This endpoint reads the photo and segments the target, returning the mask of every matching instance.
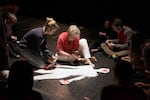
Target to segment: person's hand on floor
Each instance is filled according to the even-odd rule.
[[[48,62],[52,64],[52,63],[56,63],[57,59],[57,56],[53,55],[51,55],[53,56],[48,58]]]

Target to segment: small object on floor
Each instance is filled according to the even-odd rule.
[[[16,58],[20,58],[21,56],[20,55],[16,55]]]
[[[122,59],[120,60],[124,60],[130,62],[131,62],[130,59],[130,57],[129,56],[125,56],[120,58]]]
[[[59,81],[62,85],[71,83],[67,80],[59,80]]]
[[[95,68],[96,72],[105,73],[109,73],[110,71],[110,69],[108,68],[98,68],[100,69],[96,69]]]
[[[114,61],[114,62],[118,62],[120,59],[121,61],[121,57],[117,56],[116,54],[112,54],[111,58],[112,57]]]
[[[114,62],[117,62],[121,60],[122,59],[118,56],[114,58]]]
[[[19,42],[21,41],[16,41],[17,44],[21,43]]]
[[[116,58],[118,56],[116,54],[112,54],[112,58]]]
[[[84,97],[84,100],[90,100],[90,98],[86,97]]]

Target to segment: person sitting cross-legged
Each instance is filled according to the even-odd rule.
[[[123,25],[123,23],[121,19],[119,18],[115,18],[112,24],[112,27],[115,32],[117,32],[118,38],[116,39],[107,39],[105,42],[101,43],[101,47],[108,56],[113,58],[125,56],[129,54],[129,44],[130,38],[133,33],[133,31],[130,27]]]
[[[88,44],[86,39],[84,38],[80,39],[80,33],[81,35],[80,29],[76,26],[78,25],[70,25],[66,32],[62,32],[59,36],[57,43],[58,59],[57,59],[58,61],[61,60],[74,62],[72,61],[80,61],[86,63],[84,64],[88,64],[94,67],[95,67],[95,64],[92,63],[91,58],[92,58],[90,53]]]

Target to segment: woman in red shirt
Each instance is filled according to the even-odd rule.
[[[91,57],[88,44],[86,39],[80,39],[80,33],[81,33],[79,28],[75,25],[70,25],[66,32],[62,32],[59,36],[57,43],[57,47],[59,58],[58,56],[58,60],[73,61],[83,61],[87,64],[91,65],[91,66],[95,67],[95,66],[91,61],[90,59]]]

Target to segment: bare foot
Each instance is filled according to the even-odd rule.
[[[90,59],[86,59],[85,64],[89,64],[90,65],[94,68],[95,66],[96,65],[92,63]]]
[[[51,63],[53,64],[46,65],[42,65],[41,68],[46,70],[50,70],[56,68],[55,65],[55,63]]]
[[[90,58],[91,60],[96,62],[97,60],[95,56],[93,56]]]

